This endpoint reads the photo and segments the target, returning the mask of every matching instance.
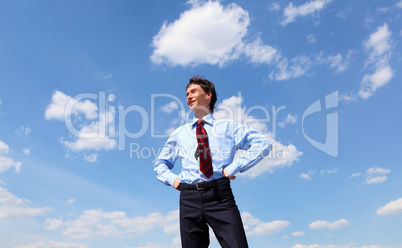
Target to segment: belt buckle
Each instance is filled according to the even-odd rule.
[[[199,182],[197,182],[196,185],[196,189],[199,190],[205,189],[205,186],[200,186],[200,184],[204,182],[201,181]]]

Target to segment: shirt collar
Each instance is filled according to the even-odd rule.
[[[210,113],[202,118],[205,122],[211,126],[212,126],[215,119],[212,115],[212,113]],[[197,124],[197,120],[198,122],[199,118],[194,117],[192,123],[192,127],[195,127]]]

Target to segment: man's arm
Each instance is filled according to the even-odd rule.
[[[173,139],[175,138],[171,136],[166,143],[160,153],[154,164],[154,171],[155,171],[157,175],[157,179],[163,183],[170,186],[177,186],[176,180],[178,179],[178,175],[174,174],[171,170],[173,169],[175,162],[178,156],[177,142]]]
[[[224,175],[229,178],[232,177],[239,172],[244,172],[251,168],[259,162],[266,156],[268,155],[272,148],[272,146],[268,139],[262,134],[254,129],[241,124],[237,122],[233,122],[233,132],[236,148],[239,149],[244,150],[242,154],[228,166],[223,171]]]

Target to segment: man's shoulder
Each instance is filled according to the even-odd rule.
[[[214,125],[217,126],[222,126],[224,125],[232,127],[239,125],[240,125],[242,124],[237,121],[232,119],[225,119],[221,118],[223,119],[215,119],[214,121]]]
[[[192,128],[192,123],[188,123],[184,124],[178,127],[172,132],[171,132],[170,136],[172,137],[173,136],[179,135],[181,133],[185,131],[193,129]]]

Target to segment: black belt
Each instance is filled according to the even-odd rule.
[[[211,181],[201,181],[195,184],[191,184],[181,183],[181,190],[198,190],[207,189],[222,185],[230,184],[230,180],[228,178],[224,177],[219,179]]]

